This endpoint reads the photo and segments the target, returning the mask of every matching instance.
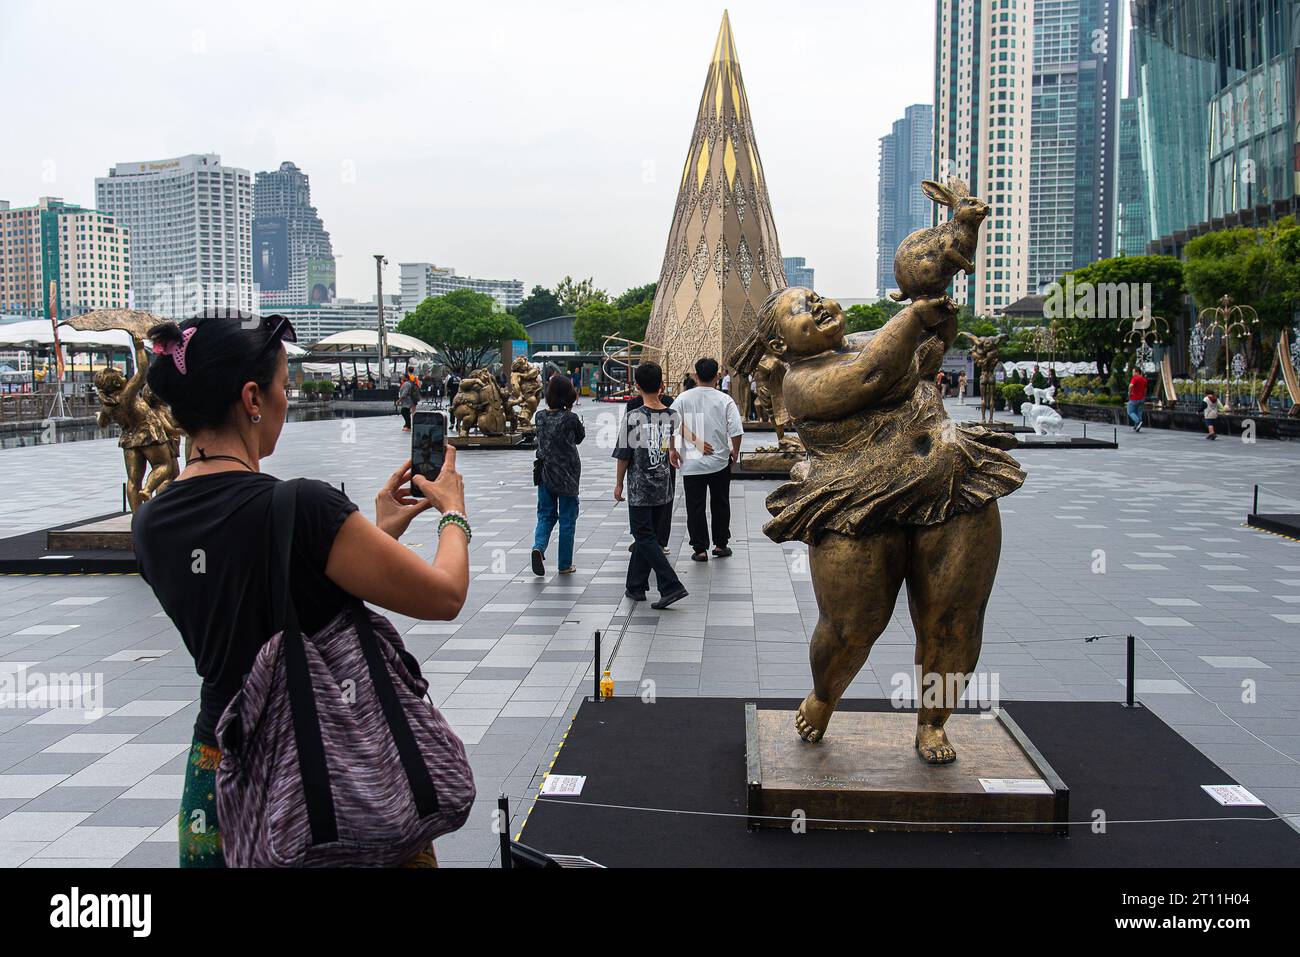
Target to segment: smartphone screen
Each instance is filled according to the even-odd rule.
[[[445,461],[447,421],[444,411],[433,409],[424,409],[418,406],[412,416],[412,446],[411,457],[414,472],[431,481],[436,480]],[[412,495],[419,498],[422,494],[412,482]]]

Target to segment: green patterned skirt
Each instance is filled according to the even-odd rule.
[[[225,868],[225,863],[216,806],[216,772],[221,759],[221,751],[215,747],[204,744],[195,739],[191,747],[178,821],[179,847],[179,863],[181,868]],[[432,844],[431,845],[403,866],[407,868],[427,868],[438,867]]]

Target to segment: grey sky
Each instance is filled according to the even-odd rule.
[[[452,265],[464,274],[552,285],[564,275],[591,276],[612,293],[658,278],[678,181],[723,6],[682,0],[592,2],[367,3],[224,0],[218,4],[3,1],[0,5],[0,57],[8,79],[3,114],[8,135],[0,155],[0,198],[25,206],[44,194],[92,205],[94,180],[116,163],[211,151],[227,162],[257,172],[291,159],[311,176],[313,196],[339,256],[339,295],[368,298],[373,292],[373,252],[384,252],[392,263],[417,260]],[[932,100],[934,5],[928,0],[731,0],[729,10],[784,255],[807,256],[822,292],[847,298],[873,295],[878,141],[908,104]],[[396,291],[397,269],[391,265],[385,278]]]

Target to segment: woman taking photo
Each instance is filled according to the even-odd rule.
[[[219,718],[240,688],[262,645],[282,628],[272,612],[278,565],[273,537],[272,497],[279,480],[261,471],[260,461],[273,453],[287,414],[288,367],[283,342],[297,339],[287,318],[230,315],[205,313],[180,325],[168,321],[149,330],[156,356],[148,371],[148,386],[165,402],[189,437],[190,457],[175,482],[136,511],[132,527],[140,572],[175,625],[203,678],[179,821],[181,867],[225,866],[215,796],[215,774],[221,757],[215,732]],[[445,465],[434,483],[412,474],[410,461],[398,468],[377,495],[373,523],[342,493],[323,481],[301,480],[295,499],[288,591],[303,635],[315,635],[357,599],[403,615],[426,620],[451,620],[460,612],[467,596],[469,527],[454,449],[448,448]],[[416,515],[430,508],[443,512],[436,558],[428,564],[398,541]],[[434,864],[431,846],[411,864]],[[412,480],[424,497],[411,497]]]
[[[560,574],[574,574],[573,555],[574,541],[579,505],[578,497],[582,463],[576,446],[586,438],[582,419],[571,409],[578,395],[570,378],[558,373],[549,378],[545,394],[546,408],[535,414],[538,447],[535,480],[538,490],[537,518],[534,546],[531,554],[532,570],[538,577],[545,574],[544,556],[549,544],[551,534],[558,520],[559,528],[558,562]]]

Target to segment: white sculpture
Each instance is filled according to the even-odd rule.
[[[1063,417],[1050,405],[1054,400],[1055,387],[1050,386],[1044,389],[1038,389],[1031,385],[1025,387],[1026,395],[1033,399],[1033,404],[1022,404],[1021,411],[1026,421],[1034,430],[1037,435],[1060,435],[1063,430]]]
[[[1026,396],[1032,399],[1034,405],[1054,405],[1054,400],[1055,386],[1049,386],[1043,389],[1036,388],[1031,384],[1025,386],[1025,390]]]

